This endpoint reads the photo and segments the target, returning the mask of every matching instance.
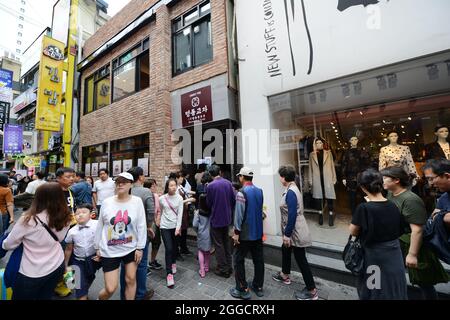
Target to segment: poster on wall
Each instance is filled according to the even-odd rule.
[[[133,161],[130,159],[126,160],[123,160],[123,171],[126,172],[130,170],[132,168],[133,164],[132,165]]]
[[[93,163],[91,167],[91,176],[96,177],[98,177],[98,173],[99,165],[98,163]]]
[[[122,169],[122,161],[120,160],[115,160],[117,161],[113,161],[113,176],[117,176],[121,173]]]
[[[140,158],[142,159],[138,159],[138,167],[141,167],[143,169],[145,177],[146,176],[150,175],[149,174],[148,169],[149,159],[147,158]]]
[[[91,174],[91,164],[85,164],[85,174],[86,176],[90,176]]]
[[[101,162],[99,165],[99,170],[103,169],[107,169],[107,162]]]

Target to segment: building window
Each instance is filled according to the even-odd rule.
[[[24,35],[20,32],[19,31],[17,35],[19,36],[17,37],[22,37]]]
[[[21,53],[21,50],[20,49],[16,49],[16,53],[19,54]]]
[[[20,8],[20,11],[23,13],[25,13],[25,9],[24,8]]]
[[[26,5],[26,1],[25,0],[21,0],[22,5]]]
[[[17,40],[17,45],[21,45],[23,43],[19,40]]]
[[[111,66],[107,65],[94,73],[94,75],[88,78],[85,82],[85,114],[89,113],[96,110],[100,109],[110,104],[111,91],[110,74],[110,67]]]
[[[173,74],[176,75],[205,63],[211,61],[213,57],[211,23],[211,9],[209,1],[205,1],[188,12],[172,21],[173,55]]]
[[[22,20],[23,22],[24,18],[23,16],[19,16],[19,20]]]
[[[111,165],[111,175],[116,176],[123,171],[127,171],[131,167],[138,166],[139,159],[148,159],[149,155],[149,134],[145,134],[114,141],[111,141],[110,146],[111,150],[110,151],[111,157],[110,161]]]
[[[21,29],[23,29],[23,25],[22,24],[18,24],[18,28]]]
[[[143,41],[128,52],[113,61],[113,101],[117,101],[149,87],[150,76],[149,53],[149,39]]]

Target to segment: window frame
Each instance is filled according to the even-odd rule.
[[[138,63],[142,57],[147,53],[150,60],[150,41],[149,37],[146,37],[140,41],[124,53],[112,60],[111,86],[111,103],[117,102],[141,91],[140,88],[140,63]],[[125,65],[132,62],[134,60],[135,62],[135,74],[134,79],[135,83],[134,87],[134,91],[128,94],[116,99],[114,97],[114,85],[115,71]],[[138,53],[129,60],[124,63],[120,64],[120,60],[125,56],[137,49],[138,47]],[[150,78],[149,83],[150,85]]]
[[[193,70],[193,69],[209,63],[214,59],[214,52],[212,52],[211,60],[197,64],[195,62],[195,47],[194,42],[195,38],[194,31],[195,26],[199,25],[203,22],[208,20],[211,25],[210,31],[212,29],[211,14],[211,8],[202,14],[200,9],[209,3],[211,7],[211,0],[207,0],[202,2],[191,8],[184,13],[172,20],[171,26],[172,52],[172,78],[183,73]],[[180,71],[176,71],[175,64],[176,56],[175,41],[175,37],[186,30],[189,27],[191,31],[190,46],[190,60],[191,66]],[[193,20],[187,24],[184,23],[185,16],[188,15],[197,9],[198,14],[197,18]],[[175,24],[181,22],[181,26],[175,29]],[[213,48],[213,42],[211,38],[211,45]]]

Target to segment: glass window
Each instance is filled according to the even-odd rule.
[[[200,15],[203,15],[209,12],[210,12],[211,8],[211,6],[209,2],[206,3],[201,5],[200,8]]]
[[[100,80],[95,83],[95,110],[102,108],[110,104],[110,76],[106,76]]]
[[[142,55],[139,59],[139,77],[140,91],[149,87],[150,77],[150,70],[149,57],[149,53],[148,51]]]
[[[174,40],[174,55],[175,53],[174,62],[174,69],[176,73],[184,71],[186,69],[191,67],[191,28],[189,27],[175,35]]]
[[[213,57],[212,38],[210,10],[210,2],[206,1],[181,17],[172,21],[173,34],[172,38],[173,46],[173,74],[175,75],[183,72],[189,69],[211,61]]]
[[[137,56],[137,55],[141,50],[140,51],[140,46],[141,45],[137,46],[130,51],[124,55],[120,57],[119,61],[119,65],[122,65],[126,63]]]
[[[188,25],[189,24],[198,18],[198,10],[197,8],[188,13],[184,16],[184,25]]]
[[[91,112],[94,111],[94,79],[95,78],[91,77],[85,81],[85,109],[84,113],[86,114]]]
[[[199,65],[207,62],[211,60],[213,55],[212,46],[211,22],[206,20],[199,24],[194,27],[194,45],[195,65]]]
[[[136,60],[132,60],[114,71],[114,101],[127,96],[135,92],[136,64]]]

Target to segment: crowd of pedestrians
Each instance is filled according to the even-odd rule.
[[[105,168],[100,169],[98,181],[70,168],[59,168],[53,178],[38,172],[24,185],[13,188],[15,173],[0,175],[1,251],[24,250],[12,282],[13,299],[51,299],[53,294],[67,297],[71,292],[69,279],[79,272],[79,286],[75,288],[76,299],[86,300],[98,270],[103,269],[104,286],[97,299],[107,300],[119,289],[122,300],[149,300],[155,292],[147,286],[147,278],[153,271],[165,268],[167,286],[174,289],[177,270],[177,262],[192,254],[187,245],[188,228],[193,227],[197,236],[198,275],[202,278],[206,278],[210,270],[220,277],[228,278],[234,275],[235,285],[229,292],[232,297],[242,299],[264,296],[264,191],[253,183],[258,178],[251,168],[243,167],[237,175],[235,184],[224,178],[219,165],[202,166],[191,182],[188,174],[181,172],[170,173],[164,184],[164,192],[159,195],[157,180],[145,178],[143,168],[136,167],[120,174],[113,180]],[[365,200],[356,210],[349,228],[352,235],[360,238],[364,254],[364,270],[375,265],[382,269],[381,286],[367,287],[368,272],[363,272],[358,278],[358,294],[361,299],[407,299],[406,270],[410,283],[420,288],[425,299],[437,299],[435,284],[448,282],[449,278],[440,261],[442,254],[429,246],[423,236],[425,227],[429,220],[439,216],[444,229],[450,229],[450,162],[446,160],[433,160],[424,167],[425,179],[442,193],[433,213],[428,213],[421,198],[411,191],[411,179],[402,168],[390,167],[380,172],[370,169],[359,174],[358,185],[366,195]],[[303,198],[298,186],[295,167],[282,165],[277,173],[284,192],[280,195],[281,271],[271,276],[273,280],[290,286],[291,258],[293,253],[306,285],[295,293],[297,300],[318,300],[318,291],[305,250],[312,245],[312,238],[304,215]],[[254,269],[254,278],[247,282],[245,260],[250,253]],[[24,207],[24,214],[14,224],[14,207]],[[156,258],[162,243],[165,249],[164,266]],[[215,254],[216,265],[211,265],[211,254]],[[12,223],[11,231],[6,233]]]

